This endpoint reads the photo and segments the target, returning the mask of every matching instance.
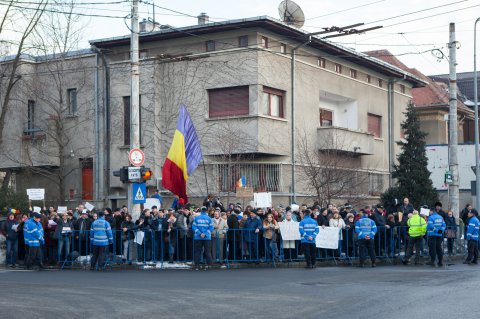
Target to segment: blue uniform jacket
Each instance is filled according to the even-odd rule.
[[[319,232],[319,230],[318,223],[313,219],[309,216],[308,216],[302,220],[299,225],[299,229],[301,237],[301,242],[304,243],[315,243],[315,241],[316,237]],[[312,240],[309,240],[310,235],[312,238]]]
[[[208,216],[206,212],[202,212],[199,216],[196,216],[194,220],[192,225],[192,229],[194,233],[194,240],[211,240],[211,232],[212,232],[214,228],[212,219]],[[200,235],[202,234],[206,235],[203,239]]]
[[[254,242],[256,238],[257,239],[258,235],[255,232],[256,229],[262,230],[262,224],[260,218],[257,216],[253,217],[255,218],[248,217],[244,224],[244,230],[245,228],[244,237],[246,242]]]
[[[90,233],[90,239],[93,245],[98,246],[107,246],[112,243],[113,243],[113,239],[111,227],[109,223],[103,218],[105,217],[100,217],[92,223]]]
[[[24,230],[24,240],[26,245],[33,247],[39,247],[40,245],[45,243],[44,237],[44,233],[41,222],[37,222],[32,218],[25,222],[23,230]]]
[[[358,235],[359,240],[363,239],[367,236],[368,236],[372,239],[373,239],[377,231],[377,227],[374,221],[369,218],[365,215],[355,223],[355,231]]]
[[[433,212],[428,218],[427,227],[427,235],[430,236],[434,236],[439,237],[443,236],[443,233],[446,227],[446,225],[443,219],[437,212]]]
[[[469,219],[467,231],[467,239],[470,240],[478,241],[479,235],[480,222],[476,216],[474,216]]]

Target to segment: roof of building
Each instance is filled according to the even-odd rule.
[[[475,100],[474,99],[474,72],[464,72],[456,74],[457,80],[457,86],[464,96],[471,101]],[[449,74],[442,74],[440,75],[431,75],[430,77],[438,81],[449,82]],[[477,97],[480,101],[480,71],[477,71],[478,82],[477,85]]]
[[[443,82],[437,82],[422,73],[418,70],[413,68],[409,68],[391,53],[387,50],[378,50],[374,51],[369,51],[364,53],[369,55],[374,56],[400,68],[401,68],[408,72],[413,74],[418,78],[428,84],[423,87],[417,87],[412,90],[412,102],[418,107],[441,106],[448,107],[449,101],[448,85]],[[463,102],[459,99],[458,104],[459,109],[465,112],[472,112],[469,108],[465,106]]]
[[[194,36],[209,40],[205,35],[219,32],[230,31],[248,28],[259,27],[283,36],[287,40],[295,40],[299,42],[305,41],[310,34],[303,30],[296,28],[276,19],[266,16],[225,21],[223,22],[214,22],[178,28],[169,27],[156,31],[140,34],[140,43],[144,43],[170,39]],[[341,56],[343,59],[370,69],[393,78],[402,78],[406,81],[410,82],[414,87],[420,87],[426,85],[423,81],[406,70],[373,57],[324,39],[322,39],[316,36],[312,36],[312,41],[309,46],[325,52],[334,56]],[[125,46],[130,44],[130,35],[103,39],[91,40],[90,44],[98,48],[109,48],[119,46]]]
[[[88,49],[84,49],[72,51],[69,51],[65,53],[58,53],[43,55],[36,56],[29,54],[22,53],[20,56],[20,60],[25,61],[36,62],[40,62],[64,58],[72,58],[96,53],[90,48]],[[8,55],[10,56],[0,57],[0,63],[12,61],[16,58],[16,55]]]

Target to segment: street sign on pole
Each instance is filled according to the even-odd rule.
[[[139,167],[128,167],[128,177],[129,181],[139,181],[141,178],[141,168]]]
[[[131,164],[135,166],[142,166],[145,160],[145,155],[143,151],[137,148],[133,148],[135,149],[131,149],[129,153],[129,160]]]
[[[147,196],[146,189],[146,184],[144,183],[133,183],[132,186],[132,203],[136,204],[145,203],[146,201]]]

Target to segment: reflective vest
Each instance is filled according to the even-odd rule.
[[[408,219],[407,224],[409,226],[409,230],[408,232],[411,237],[419,237],[424,236],[426,232],[426,228],[427,224],[425,220],[419,215],[418,214],[414,214]]]

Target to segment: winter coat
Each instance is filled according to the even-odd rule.
[[[358,235],[358,239],[361,240],[365,239],[366,236],[369,236],[372,240],[377,232],[377,228],[375,222],[366,216],[361,216],[363,217],[356,221],[355,226],[355,231]]]
[[[224,238],[226,233],[227,233],[228,227],[227,221],[221,218],[217,219],[219,220],[213,219],[212,220],[214,229],[212,233],[212,238]]]
[[[331,218],[329,222],[329,227],[332,227],[339,228],[340,236],[340,240],[343,240],[343,235],[341,230],[345,228],[345,224],[344,220],[340,218],[338,219]]]
[[[58,240],[65,236],[71,236],[74,229],[73,227],[73,223],[72,221],[68,219],[64,222],[63,219],[61,219],[57,221],[57,226],[55,231],[54,238]]]
[[[478,241],[479,237],[479,233],[480,223],[477,217],[475,216],[474,216],[469,219],[468,224],[467,232],[466,236],[468,240],[471,240]]]
[[[307,216],[300,222],[299,227],[299,231],[302,239],[301,240],[302,243],[315,243],[315,241],[316,237],[319,232],[319,228],[317,222],[309,216]],[[309,237],[313,237],[310,241]]]
[[[207,214],[206,212],[202,212],[199,216],[196,216],[194,220],[192,225],[192,229],[194,233],[194,240],[211,240],[211,234],[214,228],[212,220]],[[201,234],[205,234],[203,238],[202,239]]]
[[[443,236],[443,233],[446,227],[444,220],[437,212],[433,212],[428,218],[427,227],[427,234],[428,236],[441,237]]]
[[[6,239],[9,240],[14,241],[18,239],[18,232],[12,228],[15,226],[17,230],[19,226],[19,223],[15,220],[10,220],[8,219],[4,222],[3,227],[4,232],[6,235]]]
[[[45,243],[44,237],[44,233],[41,222],[37,222],[32,218],[31,218],[24,223],[24,229],[23,227],[25,244],[32,247],[39,247],[40,245]]]
[[[257,216],[253,217],[248,217],[244,224],[243,236],[244,236],[246,242],[254,242],[257,237],[255,230],[261,230],[262,226],[260,218]]]
[[[98,246],[107,246],[112,243],[113,243],[113,239],[111,227],[109,223],[103,218],[105,217],[100,217],[92,223],[90,233],[90,239],[93,245]]]

